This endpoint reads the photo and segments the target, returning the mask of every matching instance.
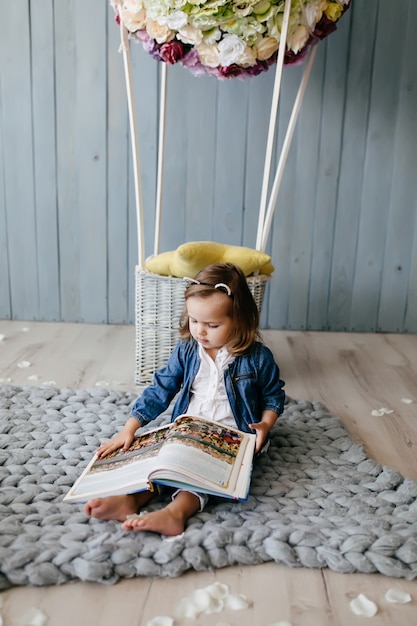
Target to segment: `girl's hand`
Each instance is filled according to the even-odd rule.
[[[255,453],[260,452],[265,442],[270,429],[270,426],[266,423],[262,421],[258,423],[250,424],[250,428],[254,430],[256,435]]]
[[[256,438],[255,453],[260,452],[265,442],[269,432],[275,423],[278,418],[278,414],[273,411],[269,410],[265,410],[262,414],[262,418],[260,422],[256,423],[250,424],[251,429],[255,430]]]
[[[127,450],[130,446],[134,438],[134,435],[137,429],[140,425],[135,418],[129,418],[123,430],[110,440],[103,442],[99,447],[97,451],[98,458],[104,458],[109,454],[121,448]]]

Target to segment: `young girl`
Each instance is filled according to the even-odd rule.
[[[101,459],[118,448],[129,448],[138,427],[148,424],[167,409],[171,401],[178,393],[171,420],[184,413],[199,415],[256,434],[256,453],[260,452],[268,438],[268,434],[283,409],[285,396],[279,370],[269,349],[258,341],[259,314],[242,270],[230,264],[214,264],[201,271],[194,279],[186,279],[185,308],[180,321],[180,340],[164,368],[155,373],[153,385],[147,387],[133,405],[131,415],[120,433],[99,447],[98,454]],[[206,495],[184,490],[177,490],[168,505],[162,509],[131,517],[150,501],[154,494],[147,492],[91,500],[84,507],[88,515],[102,520],[116,519],[122,522],[125,530],[158,532],[169,536],[182,533],[189,517],[203,508],[207,500]]]

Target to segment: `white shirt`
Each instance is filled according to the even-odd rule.
[[[209,356],[201,345],[199,345],[200,367],[191,388],[191,399],[187,412],[194,415],[204,417],[228,426],[236,427],[236,423],[231,410],[224,383],[224,372],[228,365],[234,361],[235,357],[229,354],[226,347],[222,347],[218,352],[215,361]]]

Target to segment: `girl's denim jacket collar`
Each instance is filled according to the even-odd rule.
[[[255,342],[247,354],[236,357],[226,370],[224,375],[226,391],[237,426],[241,431],[252,432],[248,424],[259,422],[263,411],[267,409],[274,411],[279,415],[283,412],[285,398],[284,383],[280,378],[279,369],[270,350],[260,342]],[[172,400],[178,394],[172,413],[172,421],[179,415],[186,413],[190,401],[191,387],[200,365],[197,342],[191,340],[178,343],[164,368],[155,373],[153,386],[147,387],[133,405],[131,415],[144,425],[152,421],[167,409]]]

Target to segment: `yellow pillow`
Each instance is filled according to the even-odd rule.
[[[193,277],[200,271],[209,265],[215,263],[223,263],[230,262],[240,267],[246,276],[258,270],[262,273],[272,274],[274,268],[270,263],[270,256],[265,253],[247,247],[223,244],[206,241],[200,242],[191,242],[183,244],[175,250],[159,254],[146,260],[145,267],[148,271],[162,275],[180,277]]]

